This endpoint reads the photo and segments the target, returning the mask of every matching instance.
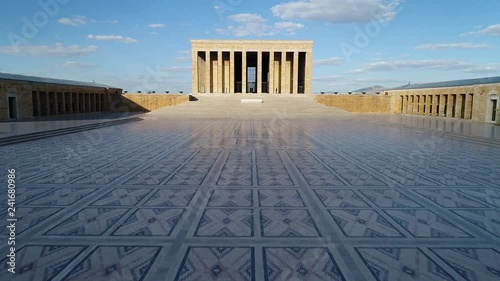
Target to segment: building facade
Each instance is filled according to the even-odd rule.
[[[112,95],[122,95],[122,89],[110,87],[102,84],[37,77],[0,73],[0,121],[31,120],[46,116],[99,112],[105,112],[110,110],[111,98]]]
[[[192,93],[263,93],[286,94],[312,94],[312,55],[313,41],[308,41],[224,40],[192,40]]]
[[[462,119],[467,119],[480,122],[496,123],[500,123],[499,113],[500,77],[492,77],[488,78],[472,79],[414,85],[410,85],[389,91],[397,99],[394,104],[394,113],[429,116]]]

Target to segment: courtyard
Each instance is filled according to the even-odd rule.
[[[468,121],[416,116],[384,115],[358,115],[316,104],[308,96],[264,98],[264,104],[240,104],[239,98],[201,97],[196,101],[142,115],[142,121],[15,144],[0,147],[2,171],[1,200],[1,252],[0,275],[6,277],[8,266],[4,253],[8,253],[7,205],[7,169],[16,169],[16,275],[8,275],[8,280],[91,280],[95,281],[160,280],[288,281],[345,280],[500,280],[500,127]]]

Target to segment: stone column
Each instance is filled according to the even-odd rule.
[[[210,51],[205,51],[205,93],[211,93],[211,62]]]
[[[192,51],[192,93],[195,94],[199,92],[199,78],[200,80],[199,73],[199,68],[198,70],[199,61],[197,53],[197,51],[193,50]]]
[[[419,107],[420,105],[419,111],[419,115],[425,115],[425,106],[426,100],[425,95],[419,95]]]
[[[223,61],[222,51],[218,51],[217,70],[217,92],[220,93],[224,93],[223,84]]]
[[[234,93],[235,83],[235,55],[234,50],[231,50],[230,53],[230,67],[229,86],[229,93]]]
[[[292,76],[293,84],[293,94],[298,94],[298,81],[299,73],[298,69],[299,63],[298,64],[299,58],[298,60],[299,55],[298,51],[295,51],[293,54],[293,78]]]
[[[274,51],[272,51],[270,52],[269,61],[269,76],[268,81],[269,79],[268,85],[269,93],[273,94],[274,92],[275,94],[274,77]]]
[[[403,95],[402,98],[401,105],[402,111],[401,109],[401,114],[405,114],[406,100],[406,96]]]
[[[258,51],[257,54],[257,75],[256,79],[257,87],[257,93],[262,93],[262,51]]]
[[[73,112],[73,93],[71,92],[69,92],[69,108],[68,113],[72,114]]]
[[[440,95],[440,101],[439,116],[442,117],[446,117],[444,116],[445,108],[445,97],[444,95]]]
[[[287,79],[286,70],[286,52],[282,51],[281,54],[281,71],[280,69],[281,75],[281,82],[280,80],[281,89],[280,93],[284,94],[288,92],[286,89],[286,83]]]
[[[305,76],[305,93],[308,94],[312,94],[312,52],[308,52],[306,53]]]
[[[67,114],[66,101],[66,93],[64,92],[62,92],[62,110],[63,114]]]
[[[246,51],[242,51],[242,93],[245,94],[247,93],[247,56]]]
[[[438,95],[432,95],[432,100],[433,98],[432,105],[433,105],[432,108],[431,116],[435,116],[434,117],[438,116],[439,113],[438,112],[439,103],[438,102]]]
[[[465,115],[465,119],[471,119],[472,117],[472,102],[473,104],[472,98],[472,94],[466,94],[466,104]]]
[[[57,115],[61,112],[59,112],[58,101],[58,92],[54,92],[54,109],[55,115]]]
[[[75,113],[80,113],[80,102],[79,93],[74,94],[76,95],[75,106]]]
[[[427,116],[431,116],[432,114],[431,110],[432,104],[432,96],[430,95],[426,95],[426,110],[425,115]]]
[[[455,118],[460,119],[461,119],[462,109],[462,96],[459,94],[456,95],[455,108]]]
[[[97,94],[95,93],[91,96],[93,96],[93,111],[96,112],[97,112]]]

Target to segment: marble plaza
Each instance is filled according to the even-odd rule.
[[[145,114],[142,121],[0,147],[2,172],[15,167],[17,178],[17,238],[16,275],[7,274],[6,179],[2,173],[1,191],[0,274],[2,280],[23,281],[54,280],[126,281],[130,280],[221,281],[420,280],[424,281],[459,280],[492,281],[500,278],[500,133],[494,125],[453,119],[447,123],[437,117],[375,115],[357,115],[314,103],[310,96],[298,95],[291,98],[264,97],[264,104],[241,104],[238,98],[198,96],[199,100]]]

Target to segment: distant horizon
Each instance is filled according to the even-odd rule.
[[[0,72],[77,81],[92,81],[130,91],[191,92],[191,61],[190,40],[283,40],[314,41],[313,58],[313,92],[347,92],[376,85],[392,88],[405,85],[410,81],[415,84],[500,76],[500,60],[498,56],[500,41],[500,22],[496,13],[500,8],[498,1],[483,1],[480,5],[470,0],[457,3],[448,1],[372,0],[310,0],[296,1],[276,0],[261,2],[219,0],[204,2],[190,0],[179,2],[132,3],[114,0],[104,1],[91,0],[83,2],[62,0],[48,0],[1,3],[1,7],[7,12],[0,22]]]

